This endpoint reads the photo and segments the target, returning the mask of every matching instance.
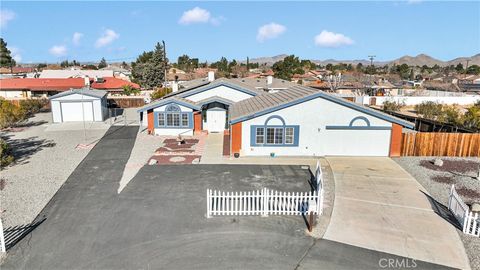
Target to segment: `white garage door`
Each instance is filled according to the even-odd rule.
[[[93,102],[62,102],[61,105],[62,120],[63,122],[74,121],[92,121],[94,120],[93,113]]]

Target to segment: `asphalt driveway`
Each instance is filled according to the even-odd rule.
[[[404,258],[325,240],[314,240],[305,233],[306,228],[302,217],[222,217],[206,218],[206,188],[213,188],[225,190],[254,190],[264,187],[292,191],[303,191],[309,189],[310,172],[297,166],[247,165],[184,165],[144,166],[121,193],[117,194],[118,183],[134,142],[137,128],[129,127],[113,127],[107,134],[92,150],[42,212],[48,219],[10,251],[2,269],[297,269],[369,269],[382,268],[379,260],[386,259],[404,260]],[[417,261],[418,269],[439,269],[438,266]]]

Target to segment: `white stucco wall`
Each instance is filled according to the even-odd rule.
[[[60,102],[55,100],[52,100],[51,103],[52,120],[54,123],[58,123],[61,122],[61,113]]]
[[[22,98],[24,93],[24,91],[10,90],[1,90],[0,93],[0,97],[7,98]],[[25,93],[27,92],[26,90]]]
[[[220,97],[236,102],[252,97],[252,95],[236,90],[226,86],[219,86],[214,88],[192,95],[184,98],[191,100],[195,102],[216,96]]]
[[[344,106],[319,98],[311,100],[246,121],[242,122],[242,146],[241,155],[248,156],[266,156],[273,152],[278,156],[317,156],[334,155],[357,156],[388,156],[389,152],[390,138],[391,130],[328,130],[324,127],[328,125],[337,126],[348,126],[353,118],[360,116],[366,117],[370,122],[371,126],[391,127],[391,123]],[[282,117],[285,121],[285,125],[299,125],[299,145],[295,147],[254,147],[250,146],[250,125],[263,125],[267,119],[273,115],[277,115]],[[272,119],[268,124],[280,124],[280,120]],[[353,125],[364,125],[364,121],[358,121]]]
[[[192,129],[184,128],[155,128],[155,135],[159,135],[176,136],[180,135],[187,136],[193,136],[193,127]],[[184,106],[178,105],[180,108],[182,112],[192,112],[194,111],[190,108]],[[154,109],[154,112],[164,112],[165,110],[168,105],[165,105]],[[145,119],[147,114],[145,112]],[[194,121],[193,118],[192,121]]]
[[[382,105],[386,100],[390,101],[403,102],[408,106],[413,106],[419,104],[423,102],[430,101],[436,102],[448,105],[458,104],[459,105],[473,105],[475,102],[480,101],[480,95],[475,96],[449,96],[445,97],[438,96],[440,97],[430,96],[387,96],[369,97],[365,96],[363,99],[359,99],[355,102],[359,103],[368,104],[370,103],[370,99],[375,98],[376,102],[376,105]]]

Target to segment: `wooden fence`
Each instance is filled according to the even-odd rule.
[[[427,133],[420,132],[416,133],[403,133],[401,152],[401,156],[446,156],[469,157],[473,157],[480,156],[480,133]]]
[[[144,98],[142,96],[136,97],[132,97],[112,96],[108,96],[107,98],[110,104],[114,104],[120,108],[134,108],[144,106],[145,104]]]
[[[474,236],[480,237],[480,218],[478,213],[469,212],[469,208],[463,201],[456,191],[454,185],[452,185],[449,195],[448,208],[453,214],[459,223],[462,227],[462,231],[466,234]]]

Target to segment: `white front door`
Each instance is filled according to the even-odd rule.
[[[94,120],[93,113],[93,102],[61,102],[61,110],[62,118],[63,122],[76,121],[92,121]]]
[[[211,132],[222,132],[225,130],[226,116],[226,111],[224,110],[207,110],[206,117],[206,126],[208,131]]]

